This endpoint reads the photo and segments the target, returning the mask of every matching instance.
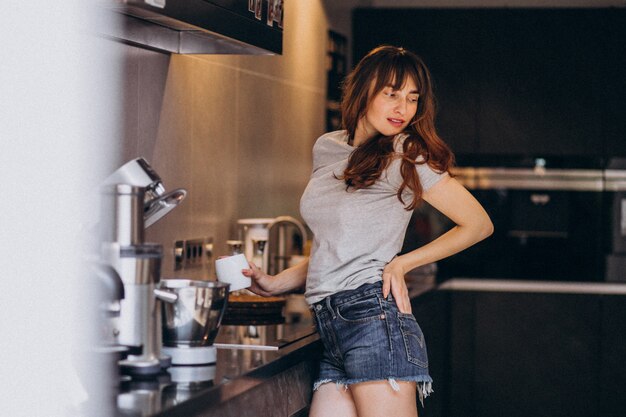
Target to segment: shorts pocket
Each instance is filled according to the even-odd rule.
[[[379,320],[384,319],[384,314],[378,298],[376,294],[365,296],[342,304],[337,307],[337,316],[344,321],[349,322],[363,322],[373,320]]]
[[[404,342],[406,352],[408,361],[416,365],[424,368],[428,368],[428,360],[426,346],[424,336],[415,318],[412,314],[406,314],[398,312],[397,316],[400,324],[400,328]]]

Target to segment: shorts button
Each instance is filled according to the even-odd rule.
[[[319,311],[323,308],[322,307],[321,305],[316,305],[316,310]]]

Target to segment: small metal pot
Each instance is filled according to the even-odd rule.
[[[182,279],[166,279],[160,281],[159,288],[177,295],[176,301],[162,303],[162,327],[163,345],[170,347],[185,347],[210,346],[217,335],[221,321],[227,305],[229,284],[213,281],[206,281]]]

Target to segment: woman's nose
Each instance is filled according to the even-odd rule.
[[[404,100],[400,100],[396,105],[395,110],[398,114],[404,115],[406,111],[406,103]]]

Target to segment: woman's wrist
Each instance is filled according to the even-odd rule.
[[[412,253],[414,252],[410,252],[403,255],[397,257],[396,259],[402,269],[403,273],[406,274],[412,270],[420,266],[419,258],[418,254]]]

